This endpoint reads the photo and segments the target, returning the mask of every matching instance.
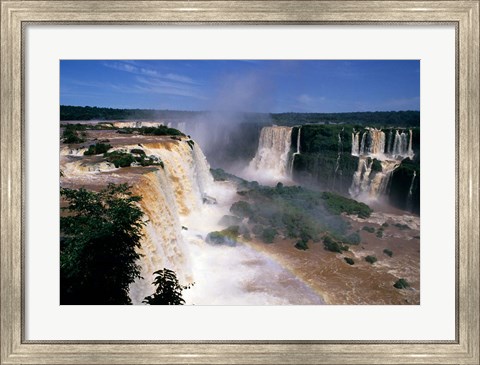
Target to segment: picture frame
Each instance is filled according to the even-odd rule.
[[[479,204],[479,1],[226,1],[2,1],[1,6],[1,204],[1,357],[1,364],[192,364],[363,364],[479,364],[479,344]],[[376,25],[397,23],[408,24],[455,24],[457,37],[456,104],[457,143],[456,210],[457,264],[456,273],[456,341],[208,341],[81,341],[25,341],[24,295],[25,285],[24,239],[25,175],[24,109],[25,91],[24,64],[25,26],[34,23],[93,24],[210,24],[365,24]]]

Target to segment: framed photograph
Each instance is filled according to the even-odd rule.
[[[1,1],[1,364],[245,364],[479,364],[479,330],[479,1]]]

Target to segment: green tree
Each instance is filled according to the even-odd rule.
[[[61,280],[61,304],[132,304],[129,295],[129,286],[135,279],[140,277],[140,268],[136,262],[140,257],[136,250],[140,245],[143,213],[137,205],[142,197],[131,194],[130,187],[125,184],[116,185],[110,184],[99,192],[89,191],[85,189],[61,189],[61,195],[68,205],[63,209],[66,214],[61,217],[61,253],[60,258]]]
[[[164,268],[165,269],[154,272],[156,276],[153,284],[157,286],[155,293],[147,297],[143,301],[143,303],[151,305],[181,305],[185,304],[182,294],[183,290],[191,288],[195,283],[184,286],[180,284],[174,271]]]

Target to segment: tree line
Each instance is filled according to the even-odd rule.
[[[412,127],[420,125],[420,111],[376,111],[374,112],[354,112],[332,113],[240,113],[244,117],[240,120],[247,122],[258,122],[270,124],[285,125],[294,125],[324,123],[325,124],[356,124],[372,126],[383,126],[390,125],[398,127]],[[74,106],[60,105],[60,121],[88,120],[104,120],[159,119],[181,120],[185,121],[210,112],[200,111],[164,110],[146,109],[121,109],[100,107],[82,106]]]

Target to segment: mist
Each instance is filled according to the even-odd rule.
[[[215,92],[207,98],[202,109],[207,111],[194,114],[180,121],[175,122],[170,125],[177,128],[195,140],[201,147],[213,168],[221,168],[233,174],[240,173],[255,155],[262,126],[272,125],[270,113],[274,102],[274,82],[263,74],[251,72],[239,74],[232,73],[221,75],[215,80]]]

